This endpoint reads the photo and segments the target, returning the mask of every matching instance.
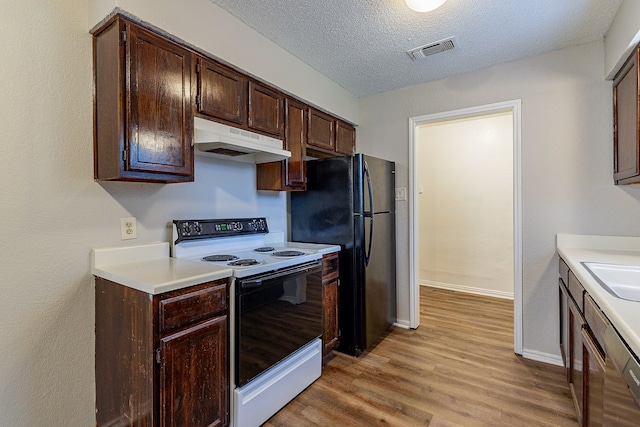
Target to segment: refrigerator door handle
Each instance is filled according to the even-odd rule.
[[[365,254],[365,267],[369,265],[371,254],[373,240],[374,222],[374,207],[373,192],[371,183],[371,179],[369,171],[368,163],[364,160],[363,166],[366,179],[367,188],[369,197],[369,211],[363,216],[370,219],[369,238],[369,242]]]
[[[371,179],[369,171],[368,163],[364,160],[364,174],[366,178],[367,187],[369,198],[369,215],[373,215],[374,211],[374,207],[373,192],[371,183]]]
[[[371,255],[373,239],[374,225],[374,217],[375,216],[371,215],[366,217],[370,220],[369,236],[369,240],[365,254],[365,266],[366,268],[369,264]]]

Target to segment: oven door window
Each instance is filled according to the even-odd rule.
[[[322,288],[321,265],[315,263],[313,267],[276,274],[268,274],[236,280],[236,386],[242,386],[322,334]]]

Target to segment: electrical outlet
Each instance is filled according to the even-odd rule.
[[[395,188],[395,200],[401,201],[405,201],[407,200],[406,189],[405,187],[400,187],[402,188]]]
[[[137,226],[135,217],[128,217],[124,218],[121,218],[121,240],[137,239]]]

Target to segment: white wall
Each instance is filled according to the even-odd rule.
[[[419,267],[421,284],[505,298],[513,298],[514,287],[513,274],[513,115],[510,111],[422,125],[418,128],[416,149],[417,159],[419,242]]]
[[[94,293],[90,267],[90,250],[94,247],[126,245],[169,240],[171,219],[181,218],[267,215],[272,230],[286,230],[286,197],[283,193],[255,192],[255,166],[197,158],[195,165],[195,182],[182,184],[98,183],[93,181],[92,124],[92,73],[89,4],[87,0],[56,0],[45,2],[27,0],[4,7],[0,36],[3,42],[0,77],[0,141],[0,232],[0,426],[89,426],[95,424],[94,339]],[[349,98],[332,84],[319,78],[317,72],[291,65],[296,62],[280,51],[275,62],[254,58],[251,71],[267,80],[279,72],[284,80],[296,72],[295,81],[303,81],[307,75],[315,93],[327,93],[313,100],[329,109]],[[140,10],[134,11],[150,21],[157,15],[163,17],[153,24],[170,26],[186,38],[192,34],[191,24],[199,22],[196,13],[212,13],[208,1],[189,0],[180,2],[139,2]],[[120,241],[120,217],[135,216],[138,220],[138,240]],[[248,43],[257,42],[255,36],[233,41],[235,48],[249,51]],[[232,41],[213,33],[210,43],[223,46]],[[358,106],[354,99],[339,114],[353,118],[352,105]],[[199,27],[200,38],[207,39],[205,28]],[[233,27],[242,25],[235,21],[226,23]]]
[[[557,334],[557,258],[555,252],[555,236],[558,232],[617,235],[640,235],[640,189],[635,187],[615,187],[612,178],[612,119],[611,82],[604,80],[604,50],[602,42],[595,42],[481,70],[476,72],[367,97],[361,100],[361,125],[358,131],[359,150],[395,161],[397,168],[397,186],[408,186],[408,118],[440,112],[517,99],[522,99],[523,269],[523,344],[525,352],[558,355]],[[398,283],[399,319],[409,322],[408,272],[409,231],[407,202],[397,202]]]
[[[640,42],[640,24],[638,18],[640,15],[640,0],[624,0],[620,7],[612,24],[605,36],[605,73],[609,79],[613,79],[626,60],[632,48]]]

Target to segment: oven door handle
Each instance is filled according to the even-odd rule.
[[[323,264],[319,261],[314,263],[311,265],[307,264],[303,266],[296,266],[296,267],[266,274],[262,276],[247,280],[239,280],[241,288],[246,289],[259,287],[265,285],[265,282],[287,276],[294,276],[306,274],[315,270],[320,270]]]

